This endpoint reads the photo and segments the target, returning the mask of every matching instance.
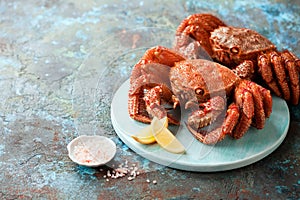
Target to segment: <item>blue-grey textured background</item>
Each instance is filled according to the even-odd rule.
[[[229,25],[246,27],[256,30],[271,40],[280,49],[287,48],[300,57],[299,39],[300,33],[300,1],[269,0],[265,1],[200,0],[176,1],[145,1],[65,0],[1,0],[0,5],[0,172],[0,198],[5,199],[151,199],[190,199],[195,198],[210,199],[300,199],[300,171],[299,167],[300,139],[299,106],[290,106],[292,122],[287,138],[277,150],[265,159],[244,168],[225,172],[213,173],[190,173],[161,166],[144,159],[133,152],[117,138],[109,119],[110,91],[101,96],[96,116],[86,112],[87,118],[93,118],[98,130],[103,134],[111,138],[117,143],[118,152],[114,162],[121,163],[126,161],[137,164],[141,172],[140,176],[130,182],[126,178],[107,181],[102,177],[107,169],[87,168],[76,165],[68,158],[66,146],[78,133],[76,122],[79,116],[75,107],[79,105],[81,90],[73,86],[78,82],[78,77],[85,69],[90,54],[102,42],[113,35],[125,36],[124,46],[128,41],[132,46],[135,40],[127,41],[126,31],[140,27],[154,27],[175,30],[182,19],[192,13],[205,12],[213,13],[221,18]],[[146,179],[157,180],[157,184],[147,183]]]

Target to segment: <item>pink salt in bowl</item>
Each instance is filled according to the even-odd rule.
[[[96,136],[98,135],[91,136],[83,135],[74,139],[67,145],[68,153],[69,158],[74,162],[80,165],[82,165],[90,167],[95,167],[99,166],[104,165],[110,161],[112,160],[116,153],[116,144],[110,139],[106,137],[102,136]]]

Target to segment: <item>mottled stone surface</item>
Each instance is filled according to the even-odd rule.
[[[25,1],[17,0],[1,0],[0,5],[0,170],[0,199],[168,199],[300,199],[300,193],[300,131],[300,106],[291,106],[291,123],[287,138],[279,148],[267,157],[256,163],[236,170],[214,173],[194,173],[176,170],[153,163],[136,154],[119,140],[111,125],[110,116],[110,103],[112,95],[118,85],[127,78],[132,66],[140,56],[138,49],[142,49],[154,44],[171,45],[174,31],[182,19],[190,14],[198,12],[209,12],[217,15],[229,24],[252,28],[269,38],[279,49],[288,48],[300,57],[300,2],[291,0],[243,1],[224,0],[210,1],[160,1],[147,1],[55,0]],[[68,158],[66,146],[71,140],[82,133],[107,135],[116,142],[118,151],[114,161],[108,167],[113,167],[127,160],[129,165],[136,164],[141,173],[135,180],[129,182],[126,178],[105,180],[104,176],[109,168],[88,168],[76,165]],[[157,185],[151,182],[157,180]]]

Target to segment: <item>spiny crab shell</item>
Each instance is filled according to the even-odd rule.
[[[185,104],[192,101],[195,101],[195,103],[202,103],[207,101],[215,96],[229,96],[231,91],[235,87],[235,83],[239,80],[239,77],[235,75],[232,71],[225,67],[217,63],[211,61],[200,59],[193,60],[187,60],[176,62],[170,70],[170,79],[173,93],[180,99],[180,102]]]
[[[210,41],[213,51],[212,57],[216,59],[223,64],[227,66],[235,66],[239,64],[245,60],[256,60],[260,52],[265,52],[272,51],[276,50],[276,46],[270,41],[266,38],[254,31],[250,29],[242,28],[231,27],[223,26],[225,27],[220,27],[211,32]]]

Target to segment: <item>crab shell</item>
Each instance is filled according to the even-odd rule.
[[[250,29],[222,26],[212,32],[211,31],[210,43],[213,50],[212,57],[220,62],[225,65],[230,66],[235,66],[239,64],[245,60],[256,60],[258,56],[262,52],[274,51],[276,48],[274,44],[266,38],[261,35],[255,31]]]
[[[233,71],[217,63],[211,61],[200,59],[196,59],[194,60],[186,60],[175,63],[174,67],[171,68],[170,73],[170,79],[172,90],[176,96],[180,99],[181,104],[184,103],[186,104],[193,101],[197,104],[198,103],[205,102],[215,96],[229,96],[236,84],[240,79]],[[184,106],[187,107],[187,105]]]

